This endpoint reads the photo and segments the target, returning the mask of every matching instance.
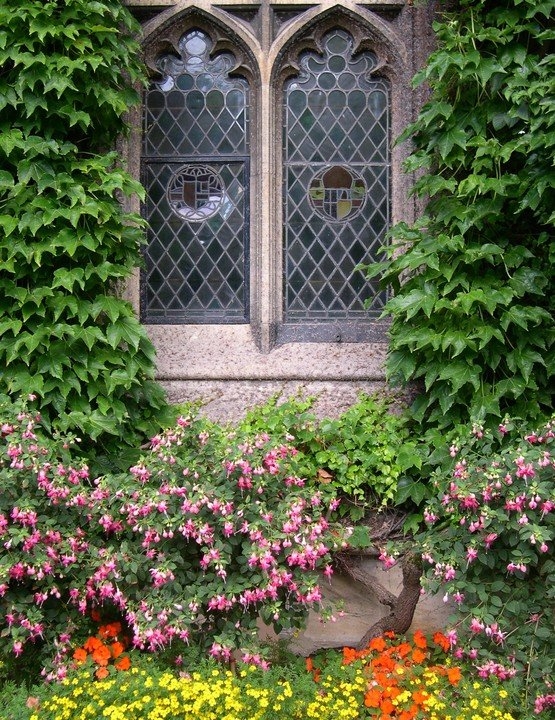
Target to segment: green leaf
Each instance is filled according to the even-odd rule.
[[[111,346],[115,349],[123,342],[137,350],[142,336],[142,331],[137,321],[131,318],[118,318],[118,320],[107,327],[106,332],[106,336]]]
[[[52,288],[63,288],[73,293],[76,283],[82,291],[85,286],[84,272],[83,268],[61,268],[54,271],[53,276]]]
[[[538,352],[526,347],[517,348],[507,354],[506,359],[507,365],[512,372],[520,372],[527,383],[534,371],[535,365],[545,366],[545,360]]]
[[[461,128],[454,127],[442,133],[437,141],[437,145],[440,155],[443,160],[447,159],[455,146],[465,150],[467,142],[467,136],[465,131]]]
[[[512,306],[501,314],[500,325],[505,332],[511,324],[528,331],[530,324],[538,325],[543,321],[549,322],[549,315],[544,309],[535,307]]]
[[[467,332],[455,330],[446,330],[442,336],[441,349],[444,351],[451,350],[450,357],[455,357],[464,352],[467,348],[472,350],[476,350],[476,345],[469,337]]]
[[[71,364],[71,360],[68,355],[67,346],[62,343],[52,343],[49,348],[47,354],[43,354],[38,360],[37,366],[41,375],[48,375],[52,377],[60,379],[64,378],[67,373],[67,369]]]
[[[14,217],[7,215],[0,215],[0,225],[2,228],[5,236],[8,238],[18,225],[18,219]]]
[[[447,380],[451,387],[452,392],[456,393],[465,385],[470,384],[476,392],[480,386],[480,372],[478,368],[461,361],[450,361],[440,372],[438,377],[443,380]]]
[[[22,328],[23,324],[20,320],[14,319],[7,319],[0,322],[0,336],[1,336],[10,331],[11,331],[14,337],[18,335]]]

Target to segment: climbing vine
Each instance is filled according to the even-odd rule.
[[[0,4],[0,263],[0,391],[13,395],[32,392],[38,396],[43,420],[103,442],[120,437],[130,439],[152,427],[151,422],[164,406],[163,392],[154,381],[154,349],[128,303],[115,295],[116,286],[130,276],[139,261],[143,233],[140,218],[123,210],[122,200],[143,191],[120,167],[116,153],[109,151],[125,128],[124,115],[139,98],[135,86],[143,81],[134,20],[120,2],[110,0],[6,0]]]
[[[438,45],[414,84],[428,83],[431,98],[400,139],[414,143],[405,169],[420,175],[414,191],[428,203],[422,218],[414,225],[402,223],[394,227],[384,261],[368,269],[368,276],[382,274],[383,282],[395,291],[385,310],[392,318],[387,372],[392,383],[418,382],[423,390],[413,405],[413,416],[426,427],[446,428],[468,420],[481,424],[499,422],[506,413],[532,419],[551,409],[555,382],[555,264],[554,199],[555,111],[554,0],[461,0],[456,13],[446,14],[434,25]]]

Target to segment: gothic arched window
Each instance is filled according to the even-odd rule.
[[[149,240],[145,255],[146,268],[143,279],[142,317],[145,322],[162,323],[235,323],[248,321],[248,261],[249,89],[246,80],[229,75],[235,63],[233,56],[228,53],[211,57],[211,41],[207,33],[192,28],[181,37],[178,44],[179,57],[172,53],[160,56],[157,62],[161,78],[152,83],[145,97],[143,164],[143,181],[146,191],[145,216],[149,226]]]
[[[404,0],[353,2],[282,0],[243,3],[230,0],[153,4],[148,0],[128,0],[143,20],[144,54],[152,77],[143,97],[141,142],[130,142],[130,165],[140,169],[146,196],[141,209],[149,227],[144,267],[129,289],[158,351],[160,376],[169,381],[301,381],[308,376],[315,381],[374,380],[383,377],[382,365],[387,346],[387,321],[380,317],[387,297],[375,281],[368,281],[358,266],[374,262],[391,223],[414,218],[417,209],[408,196],[411,180],[400,170],[405,149],[391,142],[414,116],[417,104],[409,80],[427,52],[412,41],[427,21],[426,10]]]
[[[284,94],[283,224],[284,246],[284,335],[288,339],[332,339],[339,334],[344,341],[360,334],[363,324],[383,310],[384,294],[369,284],[357,265],[374,261],[376,248],[383,242],[389,221],[389,82],[372,76],[378,60],[373,52],[365,51],[354,54],[354,38],[344,30],[336,29],[324,36],[322,53],[306,52],[301,56],[299,73],[285,83]]]

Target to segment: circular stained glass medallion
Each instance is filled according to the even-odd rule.
[[[172,176],[167,189],[167,198],[172,211],[180,217],[191,222],[200,222],[215,215],[222,205],[224,198],[224,185],[219,174],[210,166],[195,164],[189,164],[180,167]]]
[[[310,184],[308,195],[312,208],[321,216],[327,220],[340,221],[345,221],[353,217],[360,212],[364,204],[366,195],[366,187],[363,179],[351,169],[343,166],[332,166],[322,170],[314,176]]]

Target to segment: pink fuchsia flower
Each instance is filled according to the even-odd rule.
[[[532,463],[526,463],[524,458],[525,457],[521,456],[515,459],[515,463],[517,466],[516,476],[524,479],[531,478],[535,476],[535,471]]]
[[[489,661],[481,666],[477,666],[478,675],[483,678],[487,678],[491,676],[495,676],[502,680],[510,679],[512,677],[516,674],[516,668],[508,668],[500,664],[493,661]]]
[[[390,555],[384,549],[381,553],[378,558],[383,565],[384,569],[388,569],[396,565],[397,560],[394,556]]]
[[[472,493],[467,496],[460,499],[459,502],[463,509],[468,509],[475,510],[479,508],[480,504],[475,495]]]
[[[485,630],[485,626],[481,621],[476,618],[472,618],[472,619],[469,626],[470,631],[474,634],[478,634]]]
[[[498,533],[490,533],[484,537],[484,542],[486,549],[489,549],[493,543],[498,537]]]
[[[468,547],[467,550],[466,554],[467,562],[470,563],[474,561],[478,556],[478,551],[473,547]]]
[[[444,579],[447,583],[448,582],[455,579],[456,575],[456,571],[453,567],[448,565],[445,569],[444,574]]]
[[[227,662],[231,659],[232,651],[229,647],[224,646],[218,643],[214,642],[211,647],[209,654],[216,659],[223,660]]]
[[[553,707],[555,708],[555,694],[550,694],[536,697],[534,709],[535,714],[539,714],[548,708]]]
[[[498,644],[502,644],[505,638],[507,633],[501,631],[499,627],[498,623],[493,623],[485,628],[485,634],[493,639],[492,640]]]
[[[12,649],[13,653],[18,657],[23,653],[23,643],[20,641],[15,641],[13,644]]]

